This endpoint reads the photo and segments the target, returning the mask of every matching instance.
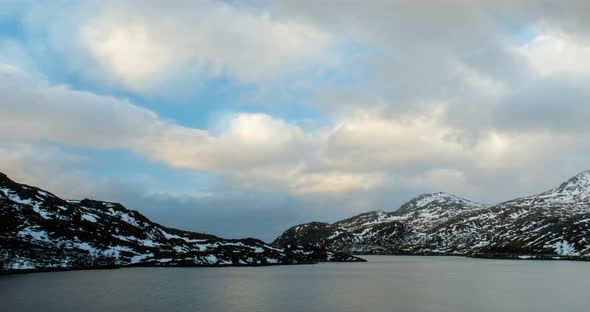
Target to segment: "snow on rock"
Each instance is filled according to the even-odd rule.
[[[484,205],[445,193],[436,193],[420,195],[401,206],[399,210],[391,212],[372,211],[330,224],[315,222],[294,226],[286,231],[273,242],[276,247],[305,246],[309,245],[334,251],[377,254],[423,254],[502,255],[547,256],[556,255],[573,257],[583,255],[590,256],[589,240],[590,236],[590,170],[575,176],[554,189],[540,194],[505,202],[495,205]]]
[[[155,255],[152,253],[147,253],[149,254],[144,254],[138,255],[131,257],[130,263],[132,264],[136,264],[140,263],[147,258],[152,257]]]
[[[19,231],[16,235],[18,237],[29,239],[32,241],[47,242],[51,241],[50,240],[47,233],[45,231],[41,230],[37,230],[33,227],[28,227]]]
[[[502,206],[537,206],[550,207],[555,206],[572,205],[571,209],[582,210],[586,210],[590,209],[590,171],[586,171],[577,175],[563,183],[558,187],[540,194],[526,197],[506,202],[499,204]]]
[[[571,244],[564,240],[562,240],[554,243],[552,246],[555,249],[555,253],[562,256],[579,256],[580,254],[581,253],[577,252],[573,244]]]
[[[425,210],[423,209],[433,208],[453,210],[474,210],[484,208],[485,205],[467,200],[447,193],[439,192],[440,193],[424,194],[419,196],[411,200],[407,203],[401,206],[399,210],[403,213],[407,213],[419,210]]]
[[[218,258],[214,255],[208,255],[202,258],[206,263],[211,264],[217,264],[218,260]]]
[[[83,219],[90,222],[95,223],[97,222],[96,216],[91,214],[84,214],[80,217]]]
[[[0,218],[6,226],[0,228],[0,270],[37,270],[138,265],[179,266],[256,265],[313,263],[326,260],[326,252],[306,253],[295,250],[288,252],[255,239],[226,240],[212,235],[178,230],[164,227],[149,220],[136,211],[129,210],[119,204],[92,200],[63,200],[47,192],[37,188],[16,183],[0,173]]]

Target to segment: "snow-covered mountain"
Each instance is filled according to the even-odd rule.
[[[426,194],[416,197],[393,212],[373,211],[331,224],[314,222],[292,227],[275,240],[272,244],[277,247],[310,245],[340,252],[381,254],[453,254],[487,256],[546,258],[559,257],[590,257],[590,170],[574,177],[552,190],[536,195],[517,199],[490,206],[476,203],[445,193]]]
[[[590,206],[590,171],[586,171],[577,175],[563,183],[558,187],[540,194],[517,199],[502,203],[498,206],[525,206],[548,207],[563,207],[567,206],[569,210],[574,210],[578,212],[583,212],[588,210]]]
[[[135,265],[176,266],[264,265],[310,263],[322,261],[363,261],[358,258],[345,254],[334,253],[312,248],[284,249],[271,246],[257,239],[224,239],[211,235],[167,228],[151,221],[136,211],[130,210],[116,203],[89,200],[67,201],[39,188],[16,183],[0,172],[0,271],[33,270],[48,270]]]
[[[277,246],[297,246],[309,244],[315,246],[326,246],[330,249],[337,250],[345,250],[356,253],[399,253],[399,250],[388,250],[391,248],[409,244],[408,239],[427,231],[431,228],[447,221],[462,213],[485,208],[485,205],[473,202],[445,193],[432,193],[418,196],[402,206],[399,210],[391,212],[373,211],[365,213],[331,224],[315,222],[296,226],[289,229],[272,243]]]

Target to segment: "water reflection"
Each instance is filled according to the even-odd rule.
[[[344,263],[256,268],[143,268],[95,271],[84,271],[5,276],[0,276],[0,300],[7,311],[282,311],[454,311],[590,311],[590,301],[586,291],[590,285],[590,263],[575,262],[482,260],[453,257],[375,257],[367,257],[369,263]]]

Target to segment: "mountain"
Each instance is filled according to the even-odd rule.
[[[238,239],[224,239],[211,235],[168,228],[151,221],[136,211],[126,209],[121,204],[86,199],[79,201],[64,200],[42,189],[17,183],[0,172],[0,272],[33,271],[128,266],[213,266],[299,264],[327,261],[364,261],[347,254],[328,252],[320,248],[276,248],[254,238]]]
[[[485,257],[530,258],[577,258],[590,260],[590,170],[572,178],[556,188],[540,194],[513,200],[494,205],[483,205],[453,195],[442,193],[426,194],[416,197],[393,212],[375,211],[364,213],[332,224],[315,222],[294,226],[277,238],[272,244],[277,247],[313,246],[331,251],[367,254],[462,255]]]

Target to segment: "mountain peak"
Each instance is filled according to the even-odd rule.
[[[580,205],[585,210],[590,199],[590,170],[580,173],[564,182],[562,184],[555,188],[542,193],[512,200],[500,204],[497,206],[530,206],[543,207],[567,205]]]
[[[428,193],[417,196],[400,207],[399,212],[404,213],[431,208],[446,208],[456,210],[469,210],[482,208],[484,205],[450,194],[442,192],[435,193]]]
[[[13,182],[7,175],[1,172],[0,173],[0,182],[4,183],[4,184]]]
[[[562,184],[557,188],[562,189],[570,189],[575,187],[579,188],[583,188],[590,189],[590,170],[579,173]]]
[[[552,197],[559,198],[560,201],[566,202],[570,202],[583,200],[590,197],[590,170],[580,173],[561,184],[560,186],[554,189],[541,194],[539,195],[542,197]]]

